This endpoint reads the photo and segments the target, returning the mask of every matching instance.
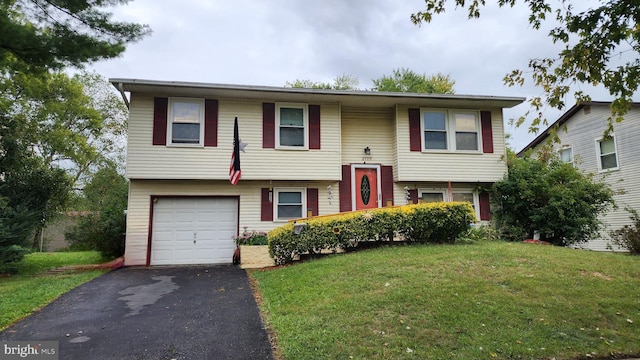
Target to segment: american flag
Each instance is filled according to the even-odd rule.
[[[238,120],[236,116],[234,124],[234,132],[233,149],[230,166],[229,175],[231,184],[236,185],[241,177],[240,158],[240,141],[238,131]]]

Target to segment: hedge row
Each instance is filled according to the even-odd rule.
[[[453,243],[458,236],[468,229],[471,223],[476,221],[475,214],[469,203],[463,202],[438,202],[387,208],[379,208],[366,211],[344,213],[330,216],[307,219],[304,223],[290,223],[274,229],[268,233],[270,255],[277,265],[289,263],[298,255],[308,253],[312,254],[325,250],[345,249],[357,246],[359,242],[382,241],[391,241],[397,236],[408,242],[431,243]]]

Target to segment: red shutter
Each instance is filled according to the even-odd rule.
[[[261,221],[273,221],[273,205],[269,198],[270,190],[267,188],[261,188]]]
[[[482,131],[483,153],[494,153],[493,143],[492,126],[491,111],[481,111],[481,127]]]
[[[153,145],[166,145],[167,129],[168,103],[168,98],[163,98],[156,97],[154,100],[153,129]]]
[[[393,170],[393,166],[387,166],[381,165],[381,180],[382,186],[381,184],[382,196],[382,205],[383,207],[387,206],[387,201],[391,199],[391,205],[395,204],[394,203],[394,195]]]
[[[351,165],[342,165],[342,179],[339,183],[339,194],[340,212],[352,211],[351,184]]]
[[[491,219],[490,204],[490,198],[488,193],[480,193],[479,196],[479,204],[480,220],[487,221]]]
[[[275,148],[275,103],[263,103],[263,148]]]
[[[312,214],[312,216],[316,216],[319,215],[318,210],[318,189],[316,188],[307,188],[307,210],[311,210]]]
[[[309,105],[308,109],[309,113],[309,149],[321,149],[320,142],[320,105]]]
[[[206,99],[205,102],[205,112],[204,135],[204,147],[217,147],[218,123],[218,101]]]
[[[409,194],[409,199],[411,204],[415,204],[419,203],[418,192],[418,190],[416,189],[410,189],[408,190]]]
[[[421,151],[421,141],[420,120],[420,109],[408,109],[410,137],[410,151]]]

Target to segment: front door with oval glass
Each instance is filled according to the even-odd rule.
[[[379,207],[378,200],[379,195],[378,172],[378,168],[362,168],[356,167],[354,172],[355,194],[355,210],[375,208]]]

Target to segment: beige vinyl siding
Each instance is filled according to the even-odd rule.
[[[125,266],[146,265],[147,250],[151,210],[151,196],[239,196],[239,232],[246,226],[248,230],[268,231],[287,222],[270,221],[266,222],[261,221],[261,189],[270,187],[269,181],[250,181],[242,180],[235,186],[230,185],[228,181],[170,181],[148,180],[131,180],[130,185],[127,219],[125,262]],[[325,181],[318,182],[284,181],[272,181],[271,187],[295,187],[318,188],[318,206],[320,214],[330,214],[339,212],[339,198],[337,182]],[[331,201],[329,199],[328,188],[331,184],[333,193]]]
[[[410,152],[408,111],[409,107],[398,105],[396,126],[397,140],[397,181],[430,181],[439,182],[443,181],[462,182],[492,182],[502,179],[506,171],[506,164],[500,159],[506,152],[504,135],[503,118],[501,109],[492,109],[493,153],[421,152]],[[482,149],[481,141],[478,146]]]
[[[394,161],[394,153],[393,149],[395,136],[394,117],[393,109],[383,108],[352,108],[342,107],[342,164],[359,163],[363,162],[376,164],[391,165]],[[371,151],[371,157],[364,157],[364,147],[369,147]]]
[[[597,139],[602,138],[610,112],[608,106],[599,106],[591,105],[586,112],[584,107],[576,113],[556,132],[561,142],[553,145],[557,151],[564,146],[569,146],[573,149],[574,163],[581,170],[595,175],[595,180],[604,180],[618,193],[613,197],[619,208],[611,210],[601,218],[607,227],[597,239],[591,241],[581,246],[588,249],[602,251],[611,250],[609,232],[620,228],[631,223],[626,206],[640,211],[640,157],[640,129],[637,125],[640,120],[640,109],[634,108],[626,115],[624,121],[614,124],[614,132],[616,144],[619,170],[598,172]],[[544,142],[535,149],[539,151]]]
[[[227,179],[233,140],[233,118],[238,115],[240,139],[247,144],[246,153],[241,153],[242,180],[340,180],[340,117],[338,104],[321,104],[321,150],[283,150],[262,148],[262,102],[219,99],[218,140],[218,147],[152,146],[153,122],[153,97],[132,94],[129,125],[127,164],[127,177],[133,179]]]

